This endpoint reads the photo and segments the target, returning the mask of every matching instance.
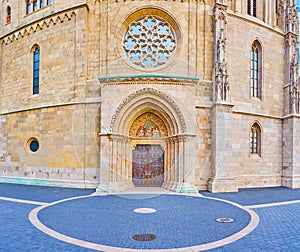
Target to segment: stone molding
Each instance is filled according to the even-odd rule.
[[[184,132],[186,132],[186,125],[184,117],[180,109],[177,105],[174,100],[164,93],[158,90],[151,88],[143,88],[133,93],[123,100],[119,105],[115,112],[112,116],[110,127],[111,130],[114,129],[117,119],[123,109],[129,102],[142,95],[149,94],[151,94],[159,97],[166,101],[174,110],[177,114],[179,118],[183,133]]]
[[[141,74],[143,75],[121,76],[109,76],[99,77],[98,79],[103,86],[114,85],[126,85],[143,84],[160,85],[164,84],[181,85],[190,85],[192,86],[198,83],[200,80],[197,78],[185,76],[171,76],[161,75],[145,74]]]
[[[95,4],[98,3],[108,3],[112,2],[110,3],[126,2],[126,0],[95,0]],[[174,2],[182,3],[189,2],[188,0],[169,0],[171,2],[173,3]],[[205,1],[203,0],[201,0],[199,1],[205,3]],[[198,0],[193,0],[194,2],[198,2]],[[163,0],[164,2],[168,1],[168,0]],[[159,1],[161,0],[156,0]]]

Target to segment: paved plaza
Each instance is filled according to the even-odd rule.
[[[109,194],[97,193],[93,190],[76,189],[6,184],[0,184],[0,251],[153,251],[299,251],[300,245],[300,189],[275,188],[255,189],[244,189],[236,193],[213,194],[205,191],[197,194],[177,194],[158,188],[136,188],[120,194]]]

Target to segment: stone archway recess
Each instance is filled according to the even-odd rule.
[[[165,167],[163,188],[178,192],[193,192],[197,191],[195,187],[195,175],[192,166],[188,164],[187,155],[189,139],[196,135],[186,134],[186,126],[183,114],[174,101],[168,96],[162,92],[152,88],[143,88],[128,96],[118,107],[112,117],[109,132],[100,133],[101,142],[100,161],[100,183],[96,191],[115,192],[122,191],[134,187],[132,180],[132,151],[137,144],[159,144],[165,151],[164,159]],[[137,118],[146,113],[152,113],[162,120],[166,129],[166,135],[159,137],[147,137],[141,138],[130,134],[130,131]]]

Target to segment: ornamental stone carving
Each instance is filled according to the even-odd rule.
[[[298,51],[298,25],[297,10],[294,1],[288,0],[284,0],[286,1],[281,1],[281,5],[283,9],[285,17],[285,40],[286,62],[286,70],[285,68],[286,76],[286,81],[289,88],[289,100],[290,105],[289,112],[293,114],[295,113],[299,113],[299,100],[300,102],[299,93],[299,84],[298,73],[299,65],[298,60],[299,62]]]
[[[176,39],[174,30],[171,25],[160,17],[152,15],[148,15],[140,19],[131,23],[128,28],[124,36],[123,47],[126,57],[135,65],[141,68],[146,69],[153,69],[161,66],[167,63],[174,53],[176,49]]]
[[[168,132],[166,127],[162,119],[155,114],[151,112],[146,112],[138,117],[132,124],[129,132],[129,136],[134,137],[152,137],[156,138],[157,137],[163,137],[168,135]]]
[[[214,54],[215,60],[214,73],[215,77],[214,90],[214,101],[229,101],[229,95],[230,87],[228,79],[227,69],[226,54],[226,44],[227,36],[226,38],[227,22],[227,6],[222,4],[217,3],[214,8],[214,18],[215,52],[215,56]]]

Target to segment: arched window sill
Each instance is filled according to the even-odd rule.
[[[262,158],[261,154],[255,153],[250,153],[250,158],[257,159],[261,159]]]

